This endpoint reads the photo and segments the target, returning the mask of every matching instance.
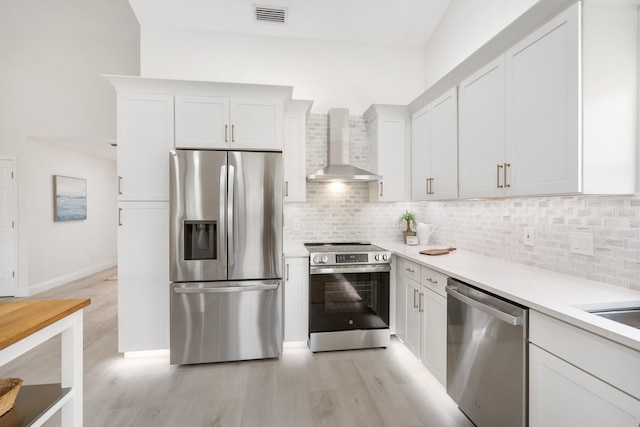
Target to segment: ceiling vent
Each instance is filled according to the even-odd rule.
[[[287,8],[282,7],[262,6],[254,5],[254,17],[257,22],[263,22],[277,24],[286,24],[287,16]]]

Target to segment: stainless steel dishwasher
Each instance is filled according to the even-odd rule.
[[[527,388],[528,380],[527,370],[528,312],[527,308],[480,290],[449,277],[447,288],[447,392],[457,404],[461,411],[478,427],[503,427],[526,426],[528,422]]]

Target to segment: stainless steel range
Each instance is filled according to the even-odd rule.
[[[305,243],[310,255],[309,306],[309,346],[313,352],[322,351],[356,349],[388,346],[390,341],[389,320],[390,271],[391,253],[367,242],[346,242],[342,243]]]

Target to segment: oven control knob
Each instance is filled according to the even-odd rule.
[[[389,257],[389,255],[387,254],[383,254],[382,259],[385,261],[387,261]]]
[[[323,264],[328,262],[328,257],[327,255],[323,255],[321,259],[321,263],[323,263]]]
[[[316,264],[320,263],[320,260],[318,256],[314,256],[313,259],[314,264]]]
[[[378,261],[380,260],[380,254],[376,254],[374,257],[375,260]]]

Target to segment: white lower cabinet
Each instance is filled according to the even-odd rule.
[[[447,308],[445,288],[447,277],[435,271],[406,260],[401,260],[397,277],[401,285],[396,288],[404,290],[402,310],[405,312],[395,316],[399,319],[404,314],[404,329],[399,329],[401,320],[397,320],[396,330],[403,330],[404,334],[401,338],[406,346],[438,380],[442,385],[446,386],[446,356]]]
[[[419,303],[420,297],[420,284],[414,280],[406,277],[404,279],[405,286],[406,334],[405,345],[418,359],[420,358],[421,336],[421,316]]]
[[[421,292],[419,305],[422,309],[421,318],[421,362],[438,380],[442,385],[446,387],[446,357],[447,335],[447,302],[445,289],[447,277],[428,268],[421,267]]]
[[[568,426],[595,427],[613,426],[620,427],[638,427],[640,423],[640,401],[582,370],[530,343],[529,364],[529,410],[531,427],[564,427]],[[608,363],[605,359],[601,363]]]
[[[640,353],[632,349],[531,309],[529,315],[529,426],[534,427],[562,427],[567,426],[598,427],[602,426],[635,427],[640,426]]]
[[[309,282],[309,257],[285,257],[284,304],[284,342],[308,341],[308,318],[309,298],[308,294]]]
[[[124,352],[169,349],[169,202],[120,202],[118,212],[118,352]]]

